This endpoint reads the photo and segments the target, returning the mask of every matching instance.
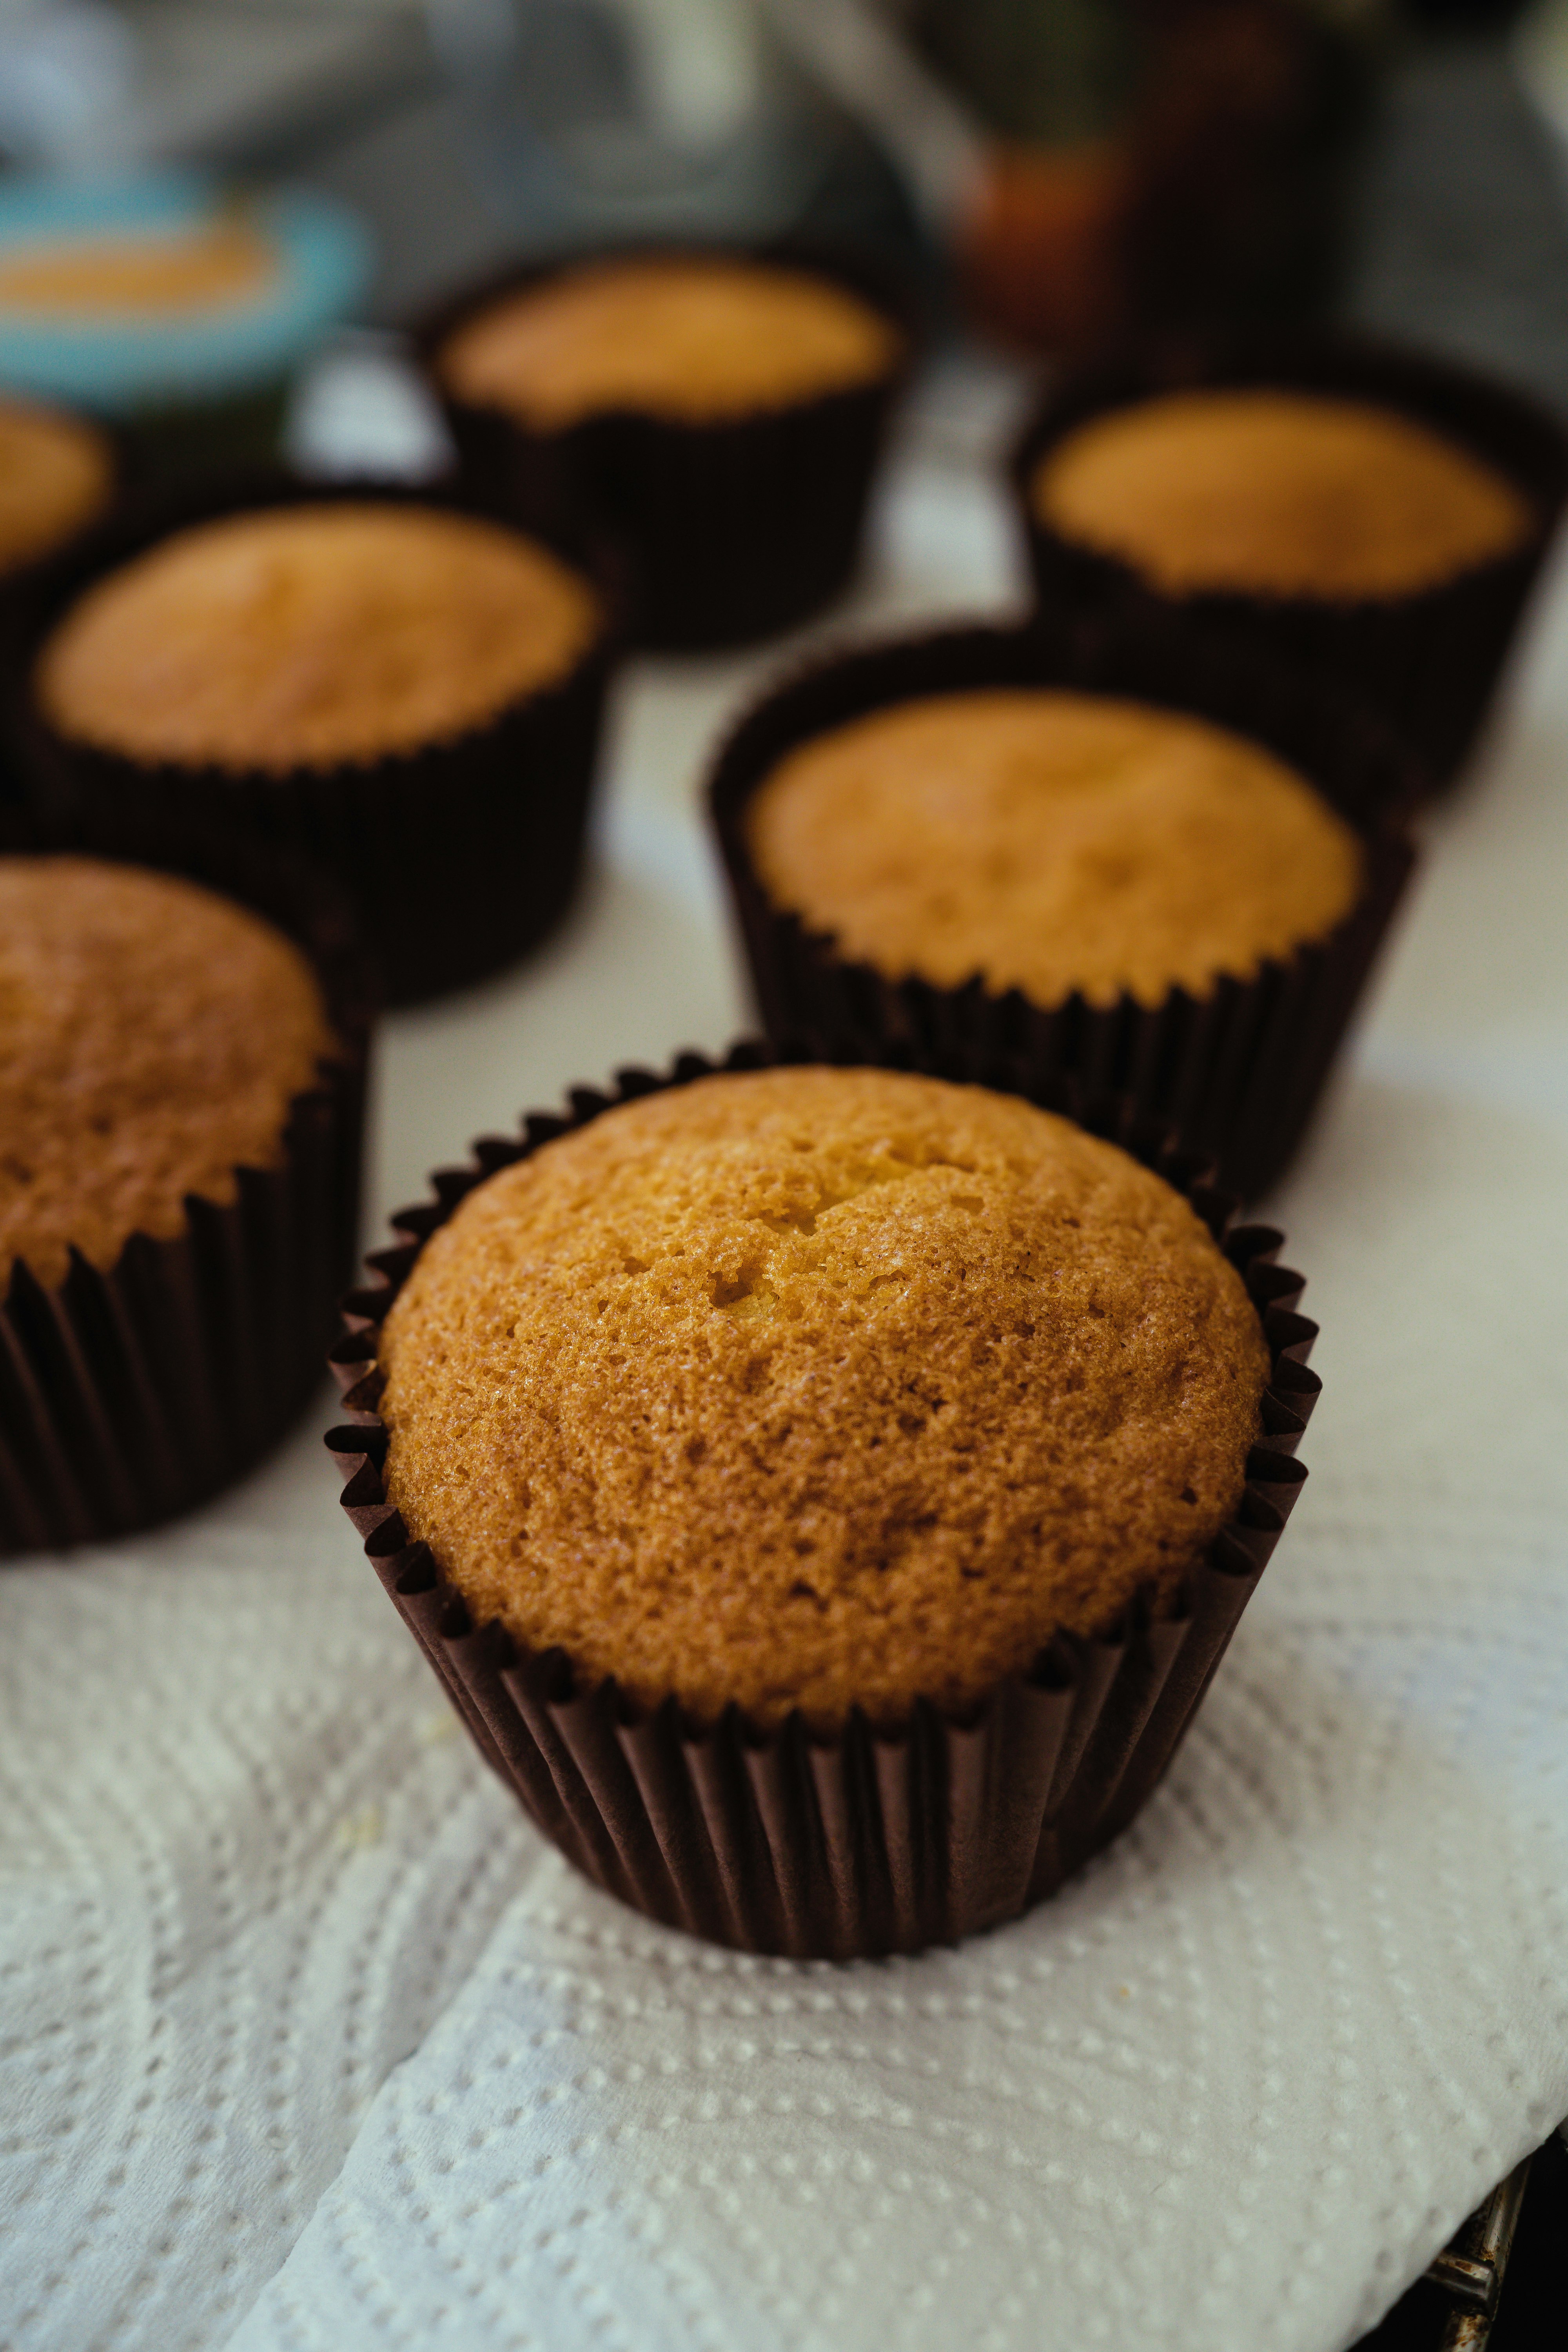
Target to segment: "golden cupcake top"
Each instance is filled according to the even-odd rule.
[[[307,960],[289,941],[249,912],[183,879],[70,856],[0,856],[0,1286],[20,1258],[46,1286],[64,1279],[72,1244],[94,1265],[108,1271],[132,1232],[170,1238],[184,1229],[187,1193],[220,1203],[234,1198],[236,1167],[276,1163],[292,1097],[311,1086],[332,1041],[319,986]]]
[[[875,308],[830,280],[798,269],[714,256],[710,257],[653,257],[587,265],[549,277],[483,307],[448,337],[437,354],[437,372],[447,391],[466,403],[501,409],[538,431],[558,430],[606,411],[630,411],[699,425],[782,408],[871,383],[889,374],[902,357],[903,338]]]
[[[494,720],[509,705],[563,681],[603,628],[602,605],[584,581],[542,547],[503,527],[432,507],[333,501],[235,514],[176,533],[92,586],[58,624],[38,656],[34,686],[41,713],[63,737],[141,761],[285,772],[408,753]]]
[[[1047,1007],[1079,992],[1098,1005],[1125,994],[1155,1005],[1176,987],[1202,994],[1222,975],[1250,978],[1263,962],[1330,933],[1357,900],[1364,861],[1357,836],[1301,778],[1255,743],[1177,712],[1068,690],[1021,688],[963,692],[897,703],[812,739],[785,756],[760,785],[745,814],[753,866],[772,902],[832,940],[844,959],[954,988],[979,975],[995,994],[1016,988]]]
[[[0,401],[0,575],[44,556],[93,520],[110,503],[115,470],[109,443],[92,426],[58,413],[11,400]]]
[[[279,275],[279,257],[272,241],[250,222],[232,217],[136,234],[128,231],[18,241],[0,252],[0,312],[39,319],[96,313],[134,317],[221,309],[256,299],[268,291]]]
[[[1181,1196],[1120,1150],[1017,1099],[884,1071],[806,1068],[713,1077],[616,1108],[479,1186],[424,1249],[382,1333],[388,1495],[481,1622],[499,1620],[532,1650],[562,1645],[587,1683],[611,1674],[644,1705],[673,1693],[703,1721],[734,1701],[766,1726],[797,1707],[824,1726],[858,1706],[890,1724],[920,1696],[959,1707],[1036,1658],[1056,1631],[1103,1630],[1140,1588],[1173,1589],[1237,1507],[1268,1370],[1268,1347],[1241,1281]]]
[[[1511,551],[1527,539],[1537,520],[1531,505],[1501,473],[1413,417],[1368,404],[1268,387],[1179,392],[1109,411],[1070,432],[1041,458],[1028,488],[1034,515],[1061,537],[1121,561],[1169,595],[1226,592],[1333,601],[1387,600],[1422,593]]]

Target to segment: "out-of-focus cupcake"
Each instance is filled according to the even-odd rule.
[[[392,1002],[412,1002],[487,975],[523,953],[564,910],[579,869],[612,631],[610,605],[598,585],[536,538],[429,499],[279,483],[263,498],[215,491],[203,520],[190,520],[191,502],[141,517],[50,582],[31,621],[29,710],[23,748],[41,793],[96,807],[118,802],[237,824],[316,856],[356,898]]]
[[[874,466],[889,411],[910,362],[913,337],[906,304],[870,273],[852,263],[712,251],[647,250],[517,272],[446,307],[419,337],[467,471],[486,497],[524,520],[591,509],[625,538],[637,566],[637,635],[650,646],[689,648],[744,642],[799,622],[846,587],[856,561]]]
[[[1387,740],[1310,686],[1200,639],[1121,626],[1097,639],[985,628],[912,640],[826,662],[759,704],[721,753],[710,793],[763,1022],[773,1039],[818,1040],[828,1054],[929,1069],[1046,1099],[1066,1076],[1094,1095],[1129,1093],[1144,1117],[1173,1122],[1189,1147],[1214,1153],[1227,1188],[1253,1198],[1279,1172],[1306,1123],[1411,861],[1403,830],[1376,814],[1409,781]]]
[[[1163,353],[1067,379],[1048,397],[1022,440],[1014,468],[1037,584],[1047,604],[1135,602],[1223,623],[1289,657],[1333,672],[1404,731],[1439,783],[1460,765],[1482,719],[1568,488],[1568,439],[1552,419],[1513,393],[1442,363],[1350,339],[1327,338],[1227,354]]]
[[[136,179],[30,184],[0,192],[0,385],[106,417],[123,430],[138,469],[168,477],[212,464],[268,458],[275,453],[290,374],[327,330],[352,312],[370,281],[369,242],[355,218],[338,204],[297,189],[239,201],[195,175],[165,174]]]
[[[117,455],[110,436],[84,419],[31,403],[0,398],[0,583],[52,553],[103,516],[114,497]]]
[[[0,825],[0,1553],[101,1538],[168,1517],[240,1474],[279,1436],[310,1394],[334,1294],[355,1242],[366,1017],[361,967],[341,914],[311,878],[247,845],[148,829],[141,847],[157,865],[58,845],[68,838],[14,814]],[[163,867],[171,862],[208,874],[218,889]]]
[[[468,1185],[444,1179],[441,1207],[397,1221],[420,1239],[378,1257],[387,1286],[350,1300],[358,1329],[334,1353],[368,1425],[331,1438],[356,1473],[345,1497],[384,1580],[486,1748],[546,1830],[591,1876],[657,1916],[750,1948],[835,1955],[910,1948],[995,1923],[1040,1898],[1129,1819],[1171,1756],[1304,1475],[1275,1447],[1299,1434],[1317,1384],[1300,1367],[1312,1329],[1291,1311],[1300,1281],[1265,1265],[1279,1237],[1226,1234],[1225,1207],[1146,1139],[1157,1165],[1018,1099],[885,1071],[802,1066],[706,1074],[689,1062],[671,1087],[637,1077],[619,1107],[578,1097],[570,1133],[544,1121],[523,1145],[487,1144]]]

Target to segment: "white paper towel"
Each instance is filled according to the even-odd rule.
[[[1324,1329],[1307,1492],[1173,1775],[1131,1832],[1052,1906],[959,1951],[847,1969],[743,1959],[647,1926],[574,1880],[472,1756],[342,1522],[313,1427],[244,1489],[174,1533],[0,1578],[0,2347],[942,2347],[1117,2344],[1333,2348],[1370,2323],[1489,2183],[1568,2107],[1568,1461],[1558,1401],[1568,1139],[1568,940],[1555,906],[1568,856],[1559,595],[1511,727],[1469,793],[1446,814],[1356,1061],[1279,1208]],[[376,1213],[422,1192],[428,1167],[612,1062],[724,1042],[740,1020],[735,972],[693,808],[700,753],[759,663],[644,667],[618,700],[605,856],[581,917],[522,976],[390,1025],[382,1066]],[[879,581],[859,620],[999,602],[1017,582],[997,512],[927,416],[886,509]]]

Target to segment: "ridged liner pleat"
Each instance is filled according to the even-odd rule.
[[[300,864],[242,840],[120,814],[116,823],[63,824],[0,811],[0,853],[70,851],[183,874],[257,909],[299,942],[315,963],[341,1051],[320,1065],[319,1084],[293,1099],[276,1166],[237,1170],[235,1200],[226,1204],[188,1196],[185,1231],[168,1240],[133,1234],[112,1266],[101,1271],[74,1251],[64,1281],[47,1287],[18,1261],[0,1298],[0,1556],[106,1538],[169,1519],[226,1485],[261,1458],[298,1416],[313,1391],[338,1293],[355,1259],[371,992],[364,961],[345,907]]]
[[[808,243],[770,245],[755,257],[793,265],[847,287],[891,320],[904,338],[904,358],[874,383],[734,421],[697,425],[630,413],[606,413],[555,432],[534,430],[500,410],[458,400],[444,387],[435,363],[441,346],[460,323],[504,296],[602,254],[504,270],[444,304],[416,328],[415,341],[458,447],[464,478],[480,501],[523,525],[558,529],[591,517],[624,540],[635,572],[635,637],[651,649],[693,651],[744,644],[791,627],[830,602],[847,586],[857,562],[871,482],[891,410],[908,375],[918,326],[908,290],[865,257]],[[664,245],[627,247],[637,255],[701,255],[713,247]]]
[[[472,503],[376,481],[304,482],[273,470],[127,500],[115,519],[40,574],[10,619],[4,659],[9,684],[8,731],[26,795],[46,811],[102,811],[130,803],[167,824],[231,822],[260,840],[307,855],[353,898],[382,977],[384,1002],[408,1005],[477,982],[514,962],[565,913],[581,871],[605,696],[617,646],[623,579],[598,547],[580,564],[605,604],[605,626],[564,677],[502,710],[493,720],[411,753],[286,773],[142,761],[63,740],[37,714],[27,686],[37,649],[58,615],[97,579],[179,528],[247,509],[361,500],[473,512]]]
[[[1283,1171],[1305,1129],[1415,860],[1403,814],[1417,791],[1413,766],[1381,723],[1323,686],[1215,635],[1121,615],[1072,623],[1038,617],[1028,628],[973,627],[901,639],[816,662],[766,696],[737,726],[718,755],[709,801],[763,1026],[770,1037],[811,1041],[823,1055],[963,1077],[1044,1101],[1067,1079],[1092,1097],[1127,1094],[1141,1118],[1174,1128],[1185,1148],[1214,1157],[1222,1184],[1243,1200],[1258,1198]],[[750,857],[745,813],[753,792],[797,744],[874,710],[917,696],[1009,686],[1057,686],[1132,698],[1195,714],[1258,741],[1303,774],[1362,835],[1366,866],[1361,898],[1334,933],[1242,982],[1224,977],[1202,998],[1177,988],[1152,1008],[1126,996],[1105,1007],[1076,994],[1056,1006],[1037,1005],[1016,990],[995,995],[979,979],[948,990],[914,977],[896,979],[839,956],[834,940],[772,903]]]
[[[1169,613],[1226,627],[1285,658],[1331,675],[1382,712],[1416,751],[1435,787],[1458,770],[1477,736],[1568,494],[1568,436],[1548,413],[1511,389],[1457,366],[1368,338],[1322,332],[1224,342],[1172,341],[1063,378],[1046,397],[1022,436],[1012,462],[1013,483],[1041,603],[1080,612],[1095,605]],[[1258,384],[1358,399],[1405,414],[1449,437],[1500,471],[1525,495],[1536,515],[1536,526],[1515,551],[1422,593],[1387,600],[1324,600],[1233,593],[1162,594],[1130,564],[1063,538],[1037,517],[1028,494],[1031,478],[1047,452],[1080,425],[1119,407],[1160,394],[1202,386]]]
[[[685,1055],[668,1077],[623,1070],[611,1095],[578,1089],[567,1117],[530,1116],[521,1139],[484,1139],[471,1165],[436,1175],[436,1201],[394,1217],[402,1241],[369,1258],[378,1282],[349,1296],[332,1363],[355,1421],[326,1437],[347,1479],[341,1500],[385,1588],[483,1753],[542,1831],[593,1882],[655,1919],[742,1949],[828,1958],[918,1949],[1000,1923],[1048,1895],[1131,1820],[1167,1767],[1267,1562],[1306,1474],[1292,1457],[1321,1387],[1305,1364],[1317,1328],[1296,1311],[1302,1278],[1275,1265],[1280,1236],[1268,1228],[1230,1226],[1232,1204],[1209,1186],[1207,1166],[1142,1127],[1125,1103],[1086,1111],[1085,1123],[1121,1142],[1183,1191],[1242,1275],[1271,1348],[1271,1374],[1241,1507],[1172,1606],[1152,1612],[1141,1598],[1096,1641],[1058,1636],[1029,1675],[1009,1678],[962,1717],[919,1701],[901,1729],[882,1731],[855,1712],[832,1738],[810,1735],[798,1715],[762,1735],[732,1706],[710,1728],[693,1728],[672,1699],[650,1710],[629,1704],[612,1681],[580,1687],[563,1652],[528,1653],[494,1622],[479,1626],[384,1496],[379,1327],[428,1237],[482,1179],[620,1102],[710,1074],[812,1057],[743,1045],[720,1064]]]

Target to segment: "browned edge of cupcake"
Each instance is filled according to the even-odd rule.
[[[41,718],[31,691],[33,663],[51,627],[92,583],[181,529],[226,515],[283,506],[363,501],[495,518],[456,492],[405,488],[374,477],[312,481],[270,467],[130,499],[107,524],[38,573],[5,619],[0,651],[5,726],[24,796],[46,812],[100,812],[126,805],[174,825],[220,822],[311,858],[353,902],[388,1004],[417,1003],[493,975],[535,946],[566,912],[582,869],[605,691],[621,646],[626,579],[614,551],[590,538],[532,532],[586,577],[605,608],[605,627],[565,676],[464,732],[408,752],[285,773],[138,760],[65,740]]]
[[[1241,1506],[1168,1612],[1137,1601],[1091,1641],[1056,1637],[1028,1675],[1007,1678],[976,1706],[952,1717],[921,1700],[898,1732],[875,1732],[857,1710],[832,1738],[809,1737],[798,1714],[763,1735],[732,1706],[710,1730],[695,1729],[672,1698],[652,1710],[632,1705],[613,1680],[583,1685],[564,1652],[530,1653],[494,1622],[479,1625],[385,1497],[378,1329],[426,1241],[485,1177],[624,1102],[712,1074],[819,1059],[813,1051],[740,1044],[720,1062],[685,1053],[667,1076],[623,1068],[609,1092],[576,1087],[563,1115],[529,1114],[518,1136],[481,1138],[468,1164],[436,1172],[433,1200],[393,1217],[397,1242],[368,1258],[375,1280],[343,1301],[344,1337],[331,1354],[352,1421],[326,1436],[347,1480],[341,1500],[384,1586],[481,1750],[542,1831],[594,1883],[659,1921],[742,1949],[836,1958],[920,1948],[999,1924],[1047,1895],[1130,1822],[1165,1771],[1277,1541],[1307,1473],[1292,1456],[1321,1385],[1305,1363],[1318,1328],[1297,1312],[1302,1277],[1274,1264],[1281,1237],[1270,1229],[1233,1225],[1233,1202],[1211,1188],[1208,1167],[1139,1121],[1127,1103],[1086,1106],[1066,1087],[1054,1105],[1122,1145],[1183,1192],[1242,1276],[1271,1349],[1271,1370]]]
[[[1065,1079],[1096,1097],[1127,1094],[1140,1117],[1171,1126],[1185,1147],[1214,1158],[1224,1187],[1243,1201],[1258,1198],[1284,1169],[1304,1131],[1415,860],[1405,814],[1420,789],[1412,762],[1384,725],[1318,680],[1294,673],[1252,648],[1158,615],[1116,613],[1074,622],[1040,613],[1026,627],[973,626],[887,641],[811,662],[763,698],[733,729],[711,769],[708,803],[766,1034],[809,1042],[826,1060],[851,1059],[947,1076],[966,1076],[1046,1104]],[[1121,697],[1200,717],[1262,744],[1302,775],[1362,836],[1367,868],[1360,899],[1335,931],[1244,981],[1224,976],[1199,997],[1177,988],[1152,1009],[1124,994],[1112,1007],[1091,1006],[1079,992],[1054,1005],[1037,1005],[1016,989],[995,995],[979,977],[951,989],[912,976],[900,981],[839,955],[835,941],[773,903],[752,862],[745,817],[750,797],[788,752],[807,739],[901,700],[973,688],[1047,685]]]
[[[1162,342],[1065,376],[1047,393],[1016,443],[1010,475],[1038,595],[1047,605],[1151,607],[1239,630],[1285,657],[1331,675],[1385,715],[1417,751],[1435,789],[1452,780],[1478,735],[1568,494],[1568,432],[1526,395],[1465,367],[1369,337],[1323,331],[1242,340]],[[1390,600],[1338,601],[1226,593],[1165,596],[1127,562],[1060,536],[1035,514],[1028,488],[1042,457],[1080,425],[1111,410],[1182,389],[1258,385],[1357,400],[1417,420],[1490,466],[1518,489],[1535,512],[1536,525],[1521,546],[1425,592]]]
[[[889,263],[858,248],[798,239],[750,247],[689,240],[633,242],[504,268],[468,288],[415,323],[413,343],[455,439],[464,482],[489,509],[544,530],[590,522],[623,541],[633,573],[632,637],[651,650],[696,651],[742,645],[785,630],[827,604],[847,587],[856,567],[872,480],[893,408],[910,373],[924,331],[921,306],[909,281]],[[631,412],[604,412],[557,432],[535,432],[495,408],[458,401],[442,386],[434,363],[442,343],[464,320],[506,294],[598,260],[718,256],[795,267],[851,291],[892,322],[904,341],[902,361],[883,379],[742,419],[698,425]]]
[[[172,1239],[132,1234],[107,1272],[73,1252],[65,1280],[47,1287],[18,1262],[0,1298],[0,1556],[106,1538],[163,1522],[231,1483],[269,1451],[308,1404],[335,1320],[335,1299],[356,1261],[367,1063],[374,983],[350,906],[303,860],[240,835],[130,809],[68,818],[0,808],[0,855],[70,853],[185,877],[259,913],[304,950],[319,978],[338,1050],[319,1065],[318,1084],[292,1099],[278,1165],[238,1168],[235,1200],[226,1204],[187,1195],[187,1229]]]

